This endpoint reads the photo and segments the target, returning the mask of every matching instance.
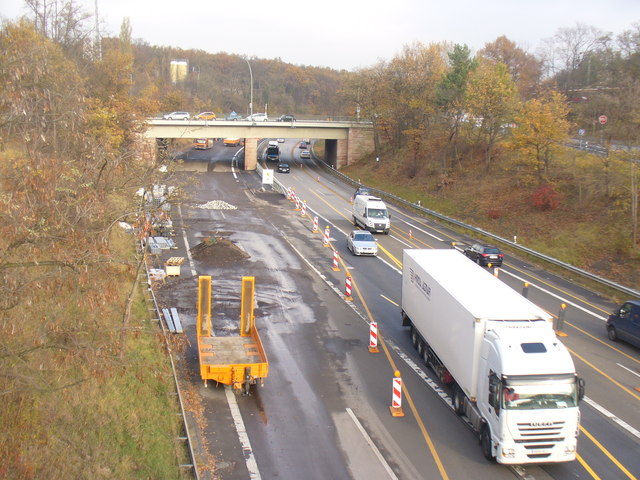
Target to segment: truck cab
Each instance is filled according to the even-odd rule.
[[[524,342],[521,330],[497,326],[487,333],[483,341],[479,379],[478,394],[476,401],[482,419],[476,429],[480,432],[482,449],[486,458],[508,464],[517,464],[571,461],[575,459],[580,418],[578,404],[584,395],[584,382],[576,376],[574,364],[566,347],[555,338],[555,334],[544,324],[536,325],[532,324]]]
[[[194,140],[194,147],[197,149],[208,149],[213,147],[213,139],[207,138],[199,138]]]

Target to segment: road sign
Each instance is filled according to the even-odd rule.
[[[274,170],[272,169],[263,169],[262,180],[262,184],[273,185],[274,175]]]
[[[603,125],[607,123],[607,119],[608,120],[606,115],[600,115],[598,119],[599,123]]]

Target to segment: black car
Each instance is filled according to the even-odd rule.
[[[363,195],[374,196],[374,195],[370,188],[362,186],[361,186],[357,188],[355,192],[350,199],[350,202],[353,203],[358,195]]]
[[[295,122],[296,120],[295,116],[294,115],[286,114],[285,115],[281,115],[277,120],[277,121],[282,122]]]
[[[277,168],[278,172],[283,173],[290,173],[290,168],[289,164],[285,163],[279,163]]]
[[[372,191],[369,187],[361,186],[356,189],[356,190],[352,197],[354,200],[356,196],[361,195],[368,195],[372,196],[374,195]]]
[[[504,255],[501,252],[497,247],[490,245],[477,243],[465,249],[464,254],[469,258],[475,261],[479,265],[484,266],[488,266],[489,264],[494,267],[500,267],[502,264]]]

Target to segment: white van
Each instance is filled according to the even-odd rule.
[[[380,198],[368,195],[358,195],[354,198],[352,216],[354,225],[359,226],[372,232],[380,232],[388,235],[390,229],[390,218],[385,204]]]

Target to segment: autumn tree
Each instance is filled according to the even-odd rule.
[[[84,389],[96,387],[95,372],[107,376],[119,361],[117,354],[122,347],[120,322],[125,308],[116,301],[131,280],[133,264],[112,243],[117,236],[113,228],[119,219],[133,218],[139,207],[133,191],[152,181],[152,165],[145,164],[137,153],[135,144],[121,141],[130,134],[121,129],[136,126],[121,111],[116,122],[109,109],[95,107],[99,99],[91,98],[76,63],[66,56],[62,47],[37,33],[32,23],[25,21],[5,24],[0,31],[0,79],[0,135],[6,144],[0,169],[0,306],[4,320],[0,326],[0,395],[4,404],[0,419],[6,434],[0,441],[0,471],[11,471],[28,478],[49,478],[52,471],[62,471],[80,464],[79,460],[97,455],[91,445],[57,443],[57,456],[46,449],[32,449],[33,444],[49,445],[92,421],[94,413],[82,403]],[[104,83],[103,98],[118,96],[118,83]],[[49,409],[49,400],[55,398],[59,411]],[[104,117],[100,126],[95,123],[97,117]],[[82,476],[77,470],[70,478]]]
[[[448,123],[448,131],[446,147],[443,153],[441,167],[444,174],[447,170],[449,165],[448,159],[458,159],[458,138],[461,124],[466,115],[466,105],[465,101],[467,88],[467,83],[470,73],[477,68],[478,63],[472,56],[468,46],[456,44],[448,54],[449,64],[449,69],[440,80],[436,89],[436,101]]]
[[[540,52],[547,74],[554,77],[561,90],[567,95],[576,88],[581,87],[576,80],[576,73],[592,53],[605,46],[610,40],[609,35],[594,27],[578,23],[574,28],[561,28],[553,37],[545,39]]]
[[[29,19],[33,21],[36,32],[60,46],[67,52],[72,52],[76,55],[81,55],[85,50],[93,33],[91,22],[93,18],[91,14],[87,12],[74,0],[25,0],[26,5],[30,12]]]
[[[533,55],[528,53],[519,47],[505,36],[500,36],[493,42],[486,44],[483,49],[478,52],[479,56],[498,62],[505,64],[522,98],[527,99],[532,98],[538,89],[542,74],[542,62]]]
[[[497,143],[506,136],[507,130],[505,126],[513,121],[513,117],[518,103],[518,96],[516,87],[509,73],[505,64],[488,60],[482,58],[478,67],[470,74],[465,100],[471,120],[472,126],[477,122],[479,135],[484,144],[484,159],[487,166],[491,164]]]
[[[570,124],[567,119],[568,107],[563,95],[556,91],[549,91],[539,98],[529,100],[522,105],[515,117],[516,126],[513,130],[511,138],[511,144],[530,167],[537,177],[540,184],[544,183],[555,155],[561,150],[568,137]]]

